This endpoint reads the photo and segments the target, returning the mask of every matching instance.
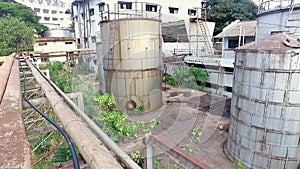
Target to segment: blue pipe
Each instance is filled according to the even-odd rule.
[[[49,122],[63,135],[68,145],[71,152],[73,163],[74,169],[80,169],[80,168],[77,155],[76,154],[75,149],[72,143],[70,138],[66,132],[65,132],[63,128],[62,128],[50,118],[43,112],[36,107],[36,106],[31,103],[27,97],[26,90],[26,76],[23,68],[22,68],[24,83],[24,98],[27,103],[36,111]]]

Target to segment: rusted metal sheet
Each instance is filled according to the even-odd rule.
[[[56,92],[47,81],[47,80],[43,78],[30,62],[26,60],[27,63],[31,69],[34,76],[36,80],[40,85],[46,96],[53,108],[55,113],[61,122],[65,130],[69,135],[75,143],[84,158],[89,166],[93,169],[107,168],[120,169],[122,168],[118,162],[111,154],[107,149],[97,138],[85,124],[83,124],[77,116],[73,114],[72,110],[65,104],[63,100]]]
[[[263,169],[268,168],[280,168],[285,169],[296,168],[300,160],[300,147],[299,143],[300,135],[300,65],[300,58],[299,54],[300,50],[286,46],[283,48],[275,49],[275,44],[282,46],[287,36],[284,34],[278,34],[269,37],[257,44],[265,45],[254,48],[254,44],[248,46],[237,52],[235,63],[233,92],[230,121],[229,136],[227,146],[229,152],[235,159],[242,160],[244,164],[251,168],[258,168]],[[274,46],[269,48],[270,44]]]
[[[17,55],[14,53],[10,55],[1,66],[0,69],[0,102],[1,102],[3,95],[5,91],[6,86],[8,79],[10,73],[14,58]]]
[[[0,168],[31,168],[31,156],[30,145],[27,139],[25,132],[24,124],[22,114],[22,105],[20,85],[19,64],[18,60],[15,60],[9,77],[7,87],[4,94],[0,107],[0,164]]]

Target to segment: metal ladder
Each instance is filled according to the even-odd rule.
[[[291,6],[289,10],[288,15],[286,19],[285,24],[283,28],[283,30],[285,30],[295,35],[295,34],[297,30],[300,26],[300,19],[298,18],[292,18],[295,5],[294,0],[291,0]],[[295,22],[291,25],[289,25],[287,24],[291,22]]]
[[[205,40],[205,44],[207,48],[208,52],[206,52],[210,55],[213,55],[214,54],[214,50],[212,44],[210,42],[209,36],[207,34],[206,29],[207,27],[205,22],[201,20],[197,20],[197,23],[198,27],[200,30]]]
[[[113,69],[114,67],[113,63],[114,53],[114,47],[116,44],[115,37],[117,26],[115,19],[114,21],[110,22],[109,25],[109,33],[110,31],[109,38],[109,50],[107,54],[108,54],[108,68],[109,68]]]

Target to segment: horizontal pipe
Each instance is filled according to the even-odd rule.
[[[88,125],[90,127],[91,127],[103,143],[125,164],[127,168],[136,169],[141,169],[141,167],[134,162],[125,152],[100,129],[97,124],[93,123],[95,122],[89,118],[73,101],[59,88],[50,80],[48,78],[47,80],[51,85],[67,102],[79,115]],[[46,78],[42,73],[41,75],[45,78]]]
[[[74,169],[80,169],[79,163],[78,160],[73,143],[72,143],[70,138],[63,128],[52,119],[39,109],[33,104],[29,100],[27,97],[26,90],[26,77],[24,69],[22,69],[23,73],[24,90],[24,94],[23,96],[26,102],[37,112],[44,118],[53,126],[62,134],[66,141],[69,147],[71,154],[73,162]]]
[[[40,85],[51,105],[56,115],[62,123],[64,129],[70,136],[77,146],[80,152],[86,161],[90,168],[95,169],[107,168],[120,169],[122,168],[118,162],[110,153],[106,148],[90,130],[86,125],[81,122],[81,121],[73,112],[64,102],[64,101],[56,92],[48,82],[32,64],[27,59],[26,61],[32,72],[36,80]]]
[[[1,103],[2,98],[4,94],[8,80],[10,72],[11,72],[11,68],[13,64],[14,60],[14,58],[16,55],[16,53],[12,53],[5,61],[1,66],[0,69],[0,103]]]

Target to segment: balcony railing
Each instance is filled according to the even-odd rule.
[[[122,4],[118,3],[114,4],[113,8],[107,4],[104,5],[104,6],[100,12],[100,22],[111,21],[109,20],[128,19],[148,19],[161,20],[161,6],[157,4],[150,3],[144,2],[130,2],[130,6],[124,6],[124,4]]]

